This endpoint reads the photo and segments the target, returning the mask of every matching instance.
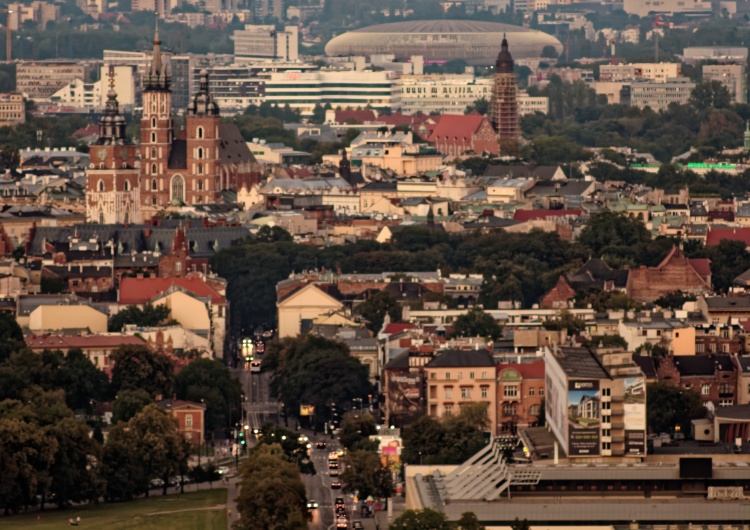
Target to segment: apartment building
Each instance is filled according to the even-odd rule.
[[[702,69],[703,81],[717,81],[727,88],[732,96],[735,103],[747,103],[747,73],[745,64],[720,64],[718,65],[703,65]]]
[[[0,94],[0,126],[14,126],[25,122],[25,102],[22,94],[15,92],[14,93]]]
[[[287,26],[282,30],[278,30],[272,25],[247,25],[241,30],[234,30],[234,53],[237,58],[245,57],[275,59],[290,61],[296,61],[299,57],[298,51],[299,45],[299,31],[297,26]]]
[[[605,82],[620,81],[628,81],[644,79],[664,83],[670,79],[680,77],[681,73],[681,65],[678,63],[633,63],[629,64],[613,64],[600,66],[599,81]]]
[[[646,454],[646,381],[641,369],[633,363],[631,353],[612,350],[597,352],[584,348],[553,345],[545,348],[545,394],[546,420],[559,445],[569,458],[583,458],[609,456],[632,456],[641,457]]]
[[[40,61],[38,62],[18,62],[16,68],[16,91],[25,94],[31,99],[43,99],[48,98],[60,89],[77,79],[85,80],[86,70],[84,65],[80,63],[67,61]]]
[[[27,22],[33,22],[37,24],[40,29],[45,30],[48,22],[55,22],[59,20],[60,14],[60,6],[54,4],[41,1],[34,1],[27,5],[19,3],[10,3],[8,6],[8,26],[11,31],[18,31],[21,26]]]
[[[675,103],[682,105],[688,102],[691,94],[696,85],[687,78],[675,78],[665,82],[643,81],[624,86],[621,95],[621,103],[641,108],[649,107],[655,111],[663,111],[667,109],[670,104]]]
[[[493,434],[497,433],[497,388],[495,363],[489,350],[445,350],[424,366],[427,388],[427,412],[432,417],[439,418],[459,413],[463,404],[473,402],[488,403],[489,424],[487,430]]]

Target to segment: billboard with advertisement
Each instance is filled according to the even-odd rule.
[[[568,456],[598,456],[600,452],[600,393],[598,381],[570,380],[568,387]]]
[[[644,377],[635,377],[624,379],[624,418],[625,440],[625,455],[644,455],[646,451],[645,439],[646,427],[646,385]]]
[[[406,371],[395,371],[387,371],[387,405],[389,418],[391,422],[406,423],[416,420],[422,413],[422,379],[419,373],[415,373]]]

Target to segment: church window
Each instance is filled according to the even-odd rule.
[[[197,158],[199,159],[203,159],[203,157],[204,151],[202,147],[199,147],[197,151]]]
[[[156,206],[157,202],[157,199],[155,195],[153,196],[152,197],[152,205]]]
[[[130,185],[130,181],[129,180],[125,180],[124,185],[124,191],[130,191],[131,187]]]
[[[151,158],[156,158],[157,156],[157,152],[155,147],[152,147],[151,150]]]
[[[152,117],[151,122],[151,126],[152,128],[156,128],[157,124],[156,118],[154,117]]]
[[[197,190],[199,191],[203,191],[203,182],[202,180],[198,180],[197,183]]]
[[[151,184],[151,189],[152,191],[156,191],[158,190],[157,186],[157,182],[156,179],[152,179]]]
[[[151,174],[157,174],[157,166],[156,164],[152,164],[151,167]]]
[[[179,175],[175,175],[171,181],[171,199],[173,203],[180,203],[184,202],[185,192],[185,183],[183,178]]]
[[[199,174],[203,174],[203,165],[199,163],[197,166],[197,173]]]
[[[99,180],[97,184],[97,190],[100,192],[104,191],[104,182],[101,180]]]
[[[198,139],[200,139],[204,138],[204,131],[203,127],[198,127],[196,131],[196,135]]]
[[[156,134],[157,133],[153,132],[151,134],[151,142],[154,143],[156,142]]]

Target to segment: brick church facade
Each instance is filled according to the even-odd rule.
[[[87,176],[87,220],[102,223],[138,223],[162,211],[185,205],[221,202],[225,190],[237,191],[244,185],[249,189],[260,177],[259,167],[236,125],[221,122],[219,108],[208,90],[208,73],[201,72],[199,89],[187,110],[185,128],[175,134],[172,112],[171,73],[168,65],[162,61],[158,28],[155,33],[152,61],[143,80],[143,113],[140,124],[140,146],[135,146],[125,133],[125,119],[120,115],[115,92],[110,88],[105,113],[100,122],[98,139],[91,147],[91,161]]]

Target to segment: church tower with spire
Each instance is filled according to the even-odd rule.
[[[199,78],[199,89],[187,109],[186,126],[184,133],[184,138],[186,145],[186,165],[188,177],[186,181],[186,201],[192,204],[199,202],[220,202],[221,191],[231,187],[229,175],[222,173],[220,152],[221,148],[221,122],[219,108],[209,90],[209,76],[207,70],[201,70]]]
[[[143,113],[140,126],[142,178],[141,185],[143,203],[156,209],[164,208],[172,202],[171,185],[166,176],[174,137],[174,128],[172,112],[171,74],[168,64],[163,60],[158,27],[158,12],[156,18],[152,58],[147,71],[143,78]],[[185,199],[178,185],[176,189],[178,196],[174,198],[181,202]]]
[[[99,136],[96,142],[90,146],[90,163],[87,173],[86,196],[87,220],[104,224],[120,223],[124,224],[141,222],[139,181],[140,169],[136,167],[136,147],[125,134],[126,124],[124,117],[119,113],[119,106],[114,88],[114,67],[110,64],[109,73],[109,90],[104,114],[99,123]]]
[[[501,50],[497,57],[490,108],[490,120],[497,133],[501,155],[514,155],[518,153],[520,136],[517,94],[517,83],[513,60],[508,48],[508,41],[504,35],[501,46]]]

